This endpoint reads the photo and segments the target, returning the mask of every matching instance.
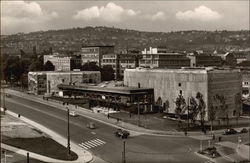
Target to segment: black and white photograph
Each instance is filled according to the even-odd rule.
[[[1,0],[0,70],[1,142],[1,163],[250,163],[250,23],[250,0],[98,0]]]

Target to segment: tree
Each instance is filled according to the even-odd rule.
[[[186,107],[186,103],[184,98],[180,93],[176,99],[175,103],[176,105],[175,112],[178,116],[180,119],[180,115],[185,111]]]
[[[190,100],[189,112],[189,116],[188,119],[189,117],[194,125],[197,116],[199,112],[198,109],[198,105],[194,97],[191,97]]]
[[[82,71],[100,71],[100,67],[98,66],[97,66],[96,62],[88,62],[84,64],[81,68]]]
[[[46,71],[54,71],[55,70],[55,66],[50,62],[52,61],[47,61],[44,65],[44,66],[43,70]]]
[[[216,114],[216,111],[214,106],[211,106],[209,112],[208,117],[209,115],[209,119],[211,123],[210,125],[211,129],[211,133],[212,131],[213,125],[213,121],[214,121],[216,117],[215,118]]]
[[[166,100],[164,108],[164,112],[168,113],[169,111],[170,104],[168,100]]]
[[[33,60],[30,66],[29,67],[29,71],[43,71],[44,69],[43,61],[43,57],[42,54],[39,58],[38,56],[38,59]]]
[[[203,95],[199,92],[196,94],[196,98],[198,101],[198,106],[197,108],[199,112],[200,118],[200,124],[203,131],[204,131],[205,127],[204,129],[205,117],[205,112],[206,114],[205,109],[206,106],[205,103],[203,99]]]
[[[240,113],[240,111],[242,103],[241,95],[241,94],[239,93],[235,94],[235,98],[236,110],[235,114],[237,115],[233,115],[237,117],[236,118],[237,124],[236,124],[238,127],[238,120],[240,116],[241,111]]]
[[[162,101],[161,97],[158,97],[157,102],[156,100],[156,105],[158,109],[158,112],[162,112]]]
[[[107,81],[114,80],[115,75],[114,77],[114,71],[111,65],[104,65],[102,69],[101,70],[101,80],[103,81]]]

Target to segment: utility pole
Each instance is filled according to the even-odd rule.
[[[187,112],[188,124],[188,129],[189,127],[189,108],[190,110],[189,106],[190,108],[189,104],[190,100],[188,96],[188,105]]]
[[[139,99],[137,104],[138,110],[138,127],[140,124],[140,108]]]
[[[67,106],[67,127],[68,141],[67,147],[68,151],[68,158],[70,155],[70,129],[69,116],[69,109]]]
[[[126,159],[125,150],[125,141],[123,141],[123,146],[122,159],[122,163],[126,163]]]
[[[27,163],[29,163],[29,152],[27,152]]]

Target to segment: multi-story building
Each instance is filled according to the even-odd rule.
[[[76,69],[80,69],[82,65],[81,55],[74,55],[70,56],[57,53],[52,54],[54,55],[44,55],[44,64],[48,61],[50,61],[55,67],[55,71],[68,71]]]
[[[238,64],[244,61],[250,61],[250,51],[234,51],[232,52],[237,61],[237,65]]]
[[[190,65],[190,59],[183,54],[177,53],[159,53],[155,54],[143,54],[142,58],[139,61],[139,66],[142,67],[158,68],[162,68],[166,67],[171,68],[185,67],[189,67]]]
[[[189,55],[188,58],[190,58],[190,67],[201,67],[216,66],[222,66],[222,58],[220,56],[204,55]]]
[[[232,66],[236,66],[237,62],[237,60],[233,53],[230,53],[228,52],[224,54],[217,54],[215,55],[221,57],[222,60],[224,65]]]
[[[50,61],[55,67],[55,71],[70,71],[71,69],[71,64],[70,66],[71,61],[71,57],[70,56],[60,55],[59,53],[55,53],[52,55],[44,55],[44,64],[48,61]]]
[[[241,69],[242,75],[242,93],[245,95],[249,96],[250,88],[250,69]]]
[[[186,103],[185,103],[188,107],[190,104],[190,99],[193,97],[198,102],[196,97],[199,91],[203,98],[205,105],[205,120],[209,120],[209,113],[211,112],[211,108],[214,108],[215,112],[215,119],[231,118],[238,115],[242,110],[241,104],[242,82],[242,78],[240,70],[236,69],[217,69],[208,67],[206,68],[193,68],[171,69],[147,69],[143,68],[131,69],[126,69],[124,73],[124,84],[128,86],[136,86],[140,85],[140,87],[145,88],[154,88],[154,94],[155,100],[159,105],[164,106],[165,112],[171,113],[175,113],[176,106],[175,102],[177,97],[181,95],[185,99]]]
[[[41,95],[46,93],[53,94],[58,92],[58,90],[57,85],[62,84],[77,85],[83,83],[97,83],[97,84],[101,82],[101,76],[99,71],[70,71],[66,72],[46,71],[43,71],[39,72],[29,72],[28,75],[28,85],[29,91],[35,93],[33,94]]]
[[[105,65],[111,65],[114,70],[116,79],[122,79],[123,77],[124,70],[127,68],[135,68],[139,66],[139,60],[141,57],[141,55],[139,54],[104,54],[102,60],[102,68]]]
[[[84,64],[88,62],[96,62],[99,67],[101,67],[102,57],[105,54],[113,54],[114,52],[114,46],[83,46],[81,50],[81,54],[82,64]]]
[[[157,47],[155,48],[149,47],[148,51],[146,48],[142,51],[142,54],[156,54],[163,53],[167,53],[167,48],[165,47]]]

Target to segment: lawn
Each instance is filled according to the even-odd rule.
[[[11,138],[6,136],[2,136],[2,142],[8,145],[9,145],[22,149],[33,152],[39,154],[56,159],[65,160],[71,160],[69,161],[75,160],[78,158],[77,154],[71,151],[71,154],[69,158],[67,155],[67,148],[58,143],[52,139],[44,136],[33,138]]]

